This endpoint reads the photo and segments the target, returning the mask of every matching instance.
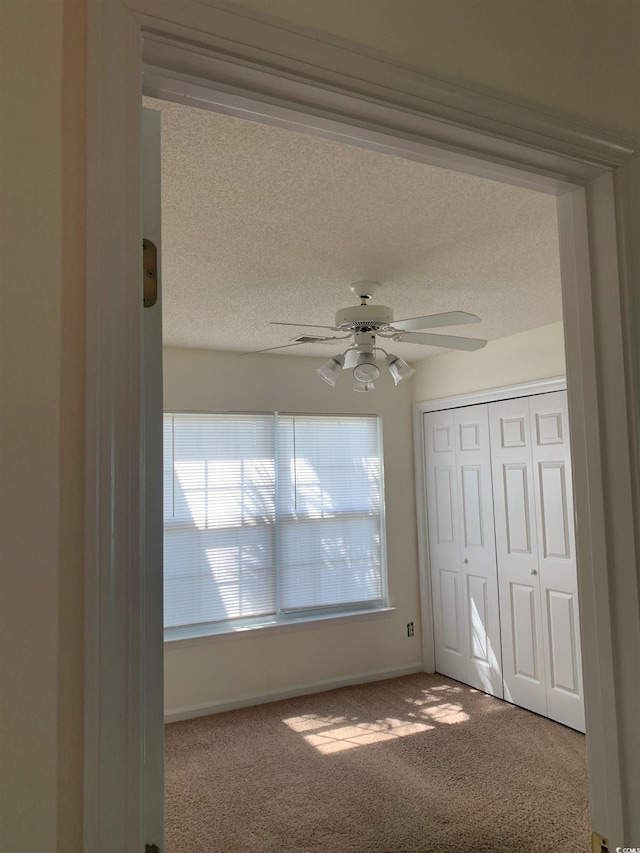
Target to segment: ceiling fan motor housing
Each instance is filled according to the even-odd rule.
[[[376,330],[387,326],[393,323],[393,313],[392,309],[386,306],[366,304],[339,310],[335,316],[335,326],[340,329],[345,330]]]

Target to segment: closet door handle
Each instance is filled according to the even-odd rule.
[[[536,575],[538,574],[538,570],[536,568],[532,568],[530,571],[531,576],[532,575]]]

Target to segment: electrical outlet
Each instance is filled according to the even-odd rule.
[[[414,624],[411,620],[411,622],[407,623],[407,636],[409,637],[413,637],[414,635]]]

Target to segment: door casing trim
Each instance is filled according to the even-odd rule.
[[[230,108],[258,118],[308,125],[308,132],[325,132],[360,144],[558,194],[568,387],[576,486],[582,622],[590,628],[583,633],[592,825],[616,845],[640,836],[638,760],[640,751],[635,719],[640,701],[639,664],[632,652],[640,646],[640,598],[638,588],[638,408],[639,320],[632,282],[640,281],[640,259],[635,236],[640,226],[640,161],[636,144],[489,93],[433,79],[347,43],[243,13],[218,0],[214,4],[185,0],[103,0],[88,5],[87,250],[87,310],[85,724],[84,846],[95,853],[142,850],[142,586],[141,582],[143,482],[139,273],[140,256],[139,133],[143,42],[168,45],[164,69],[152,71],[168,85],[204,85]],[[167,58],[168,53],[197,65],[175,69]]]

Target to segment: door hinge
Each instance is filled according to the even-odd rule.
[[[160,848],[155,844],[145,844],[145,853],[161,853]]]
[[[143,239],[143,303],[144,307],[151,307],[156,304],[158,296],[157,248],[153,242],[147,239]]]
[[[610,853],[610,851],[608,839],[602,836],[595,832],[592,832],[592,853]]]

